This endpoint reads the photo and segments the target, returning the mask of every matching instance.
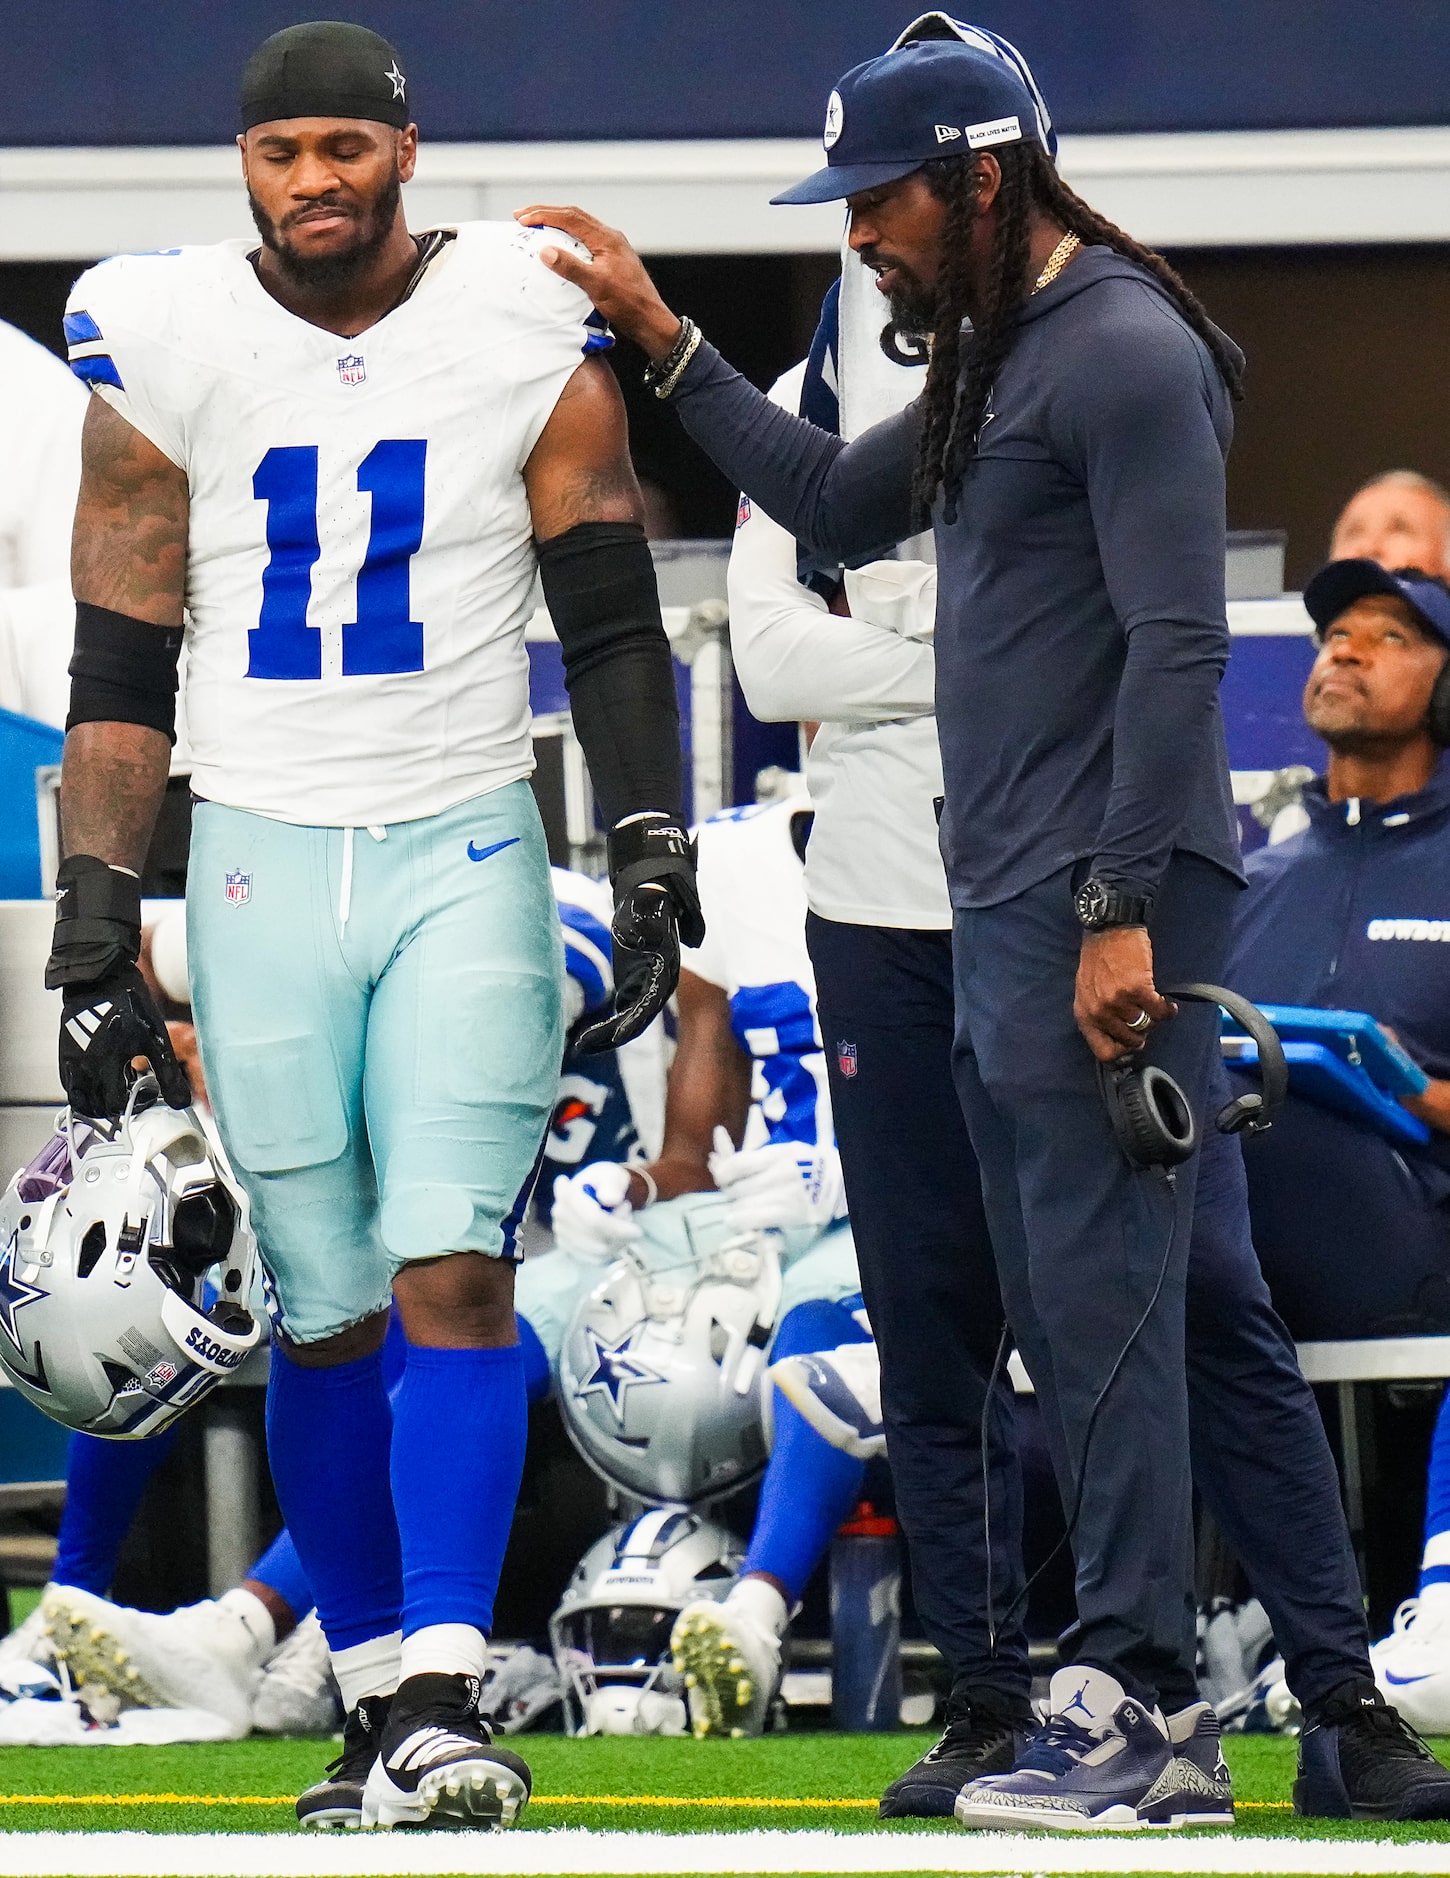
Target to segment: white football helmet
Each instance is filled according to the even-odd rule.
[[[780,1306],[781,1276],[773,1235],[740,1231],[729,1223],[729,1202],[719,1193],[700,1193],[650,1206],[636,1215],[641,1236],[578,1305],[565,1337],[560,1360],[560,1397],[567,1429],[586,1461],[607,1480],[648,1505],[699,1505],[734,1491],[763,1472],[768,1456],[763,1358]]]
[[[724,1599],[735,1582],[744,1556],[744,1545],[725,1529],[689,1512],[655,1509],[599,1539],[581,1560],[550,1623],[551,1642],[565,1694],[566,1723],[571,1734],[684,1735],[689,1728],[683,1686],[671,1660],[670,1633],[681,1608],[700,1599]]]
[[[138,1080],[124,1116],[115,1125],[62,1114],[53,1140],[11,1180],[0,1202],[0,1365],[21,1394],[56,1421],[101,1437],[137,1438],[158,1433],[235,1370],[261,1338],[261,1324],[248,1308],[255,1254],[243,1199],[195,1111],[163,1106],[153,1077]],[[216,1300],[207,1307],[206,1280],[216,1266]]]

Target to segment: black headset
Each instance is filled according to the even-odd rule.
[[[1198,1126],[1183,1090],[1165,1070],[1153,1065],[1138,1067],[1132,1057],[1098,1065],[1099,1083],[1116,1138],[1130,1164],[1139,1169],[1168,1168],[1188,1160],[1198,1145]],[[1285,1099],[1288,1079],[1286,1059],[1277,1033],[1257,1006],[1225,987],[1196,983],[1167,988],[1162,995],[1175,1000],[1216,1005],[1237,1021],[1257,1045],[1261,1088],[1239,1096],[1223,1107],[1215,1119],[1221,1133],[1260,1133],[1271,1127]],[[1447,687],[1446,704],[1450,713],[1450,691]]]

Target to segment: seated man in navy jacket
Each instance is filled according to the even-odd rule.
[[[1275,1129],[1245,1146],[1254,1237],[1276,1306],[1299,1339],[1450,1333],[1450,760],[1450,589],[1413,571],[1390,574],[1370,560],[1341,560],[1321,569],[1304,594],[1321,648],[1304,692],[1305,720],[1329,745],[1328,771],[1304,792],[1309,824],[1300,834],[1249,859],[1250,886],[1241,903],[1228,981],[1255,1001],[1367,1012],[1389,1029],[1430,1079],[1422,1093],[1402,1100],[1430,1131],[1423,1145],[1400,1141],[1292,1094]],[[1450,1401],[1447,1396],[1432,1449],[1420,1593],[1371,1655],[1381,1691],[1417,1729],[1438,1734],[1450,1729]]]
[[[1365,1011],[1390,1030],[1431,1079],[1421,1095],[1404,1100],[1430,1131],[1423,1146],[1392,1138],[1291,1094],[1280,1125],[1247,1148],[1254,1237],[1278,1310],[1299,1340],[1450,1331],[1450,923],[1450,677],[1450,592],[1442,581],[1410,572],[1391,574],[1370,560],[1341,560],[1320,570],[1304,595],[1320,645],[1303,697],[1306,721],[1329,745],[1328,771],[1304,791],[1309,824],[1300,834],[1250,857],[1250,883],[1239,909],[1228,981],[1257,1002]]]

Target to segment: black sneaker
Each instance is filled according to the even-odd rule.
[[[1025,1696],[1018,1701],[992,1690],[954,1690],[947,1702],[945,1731],[935,1746],[888,1787],[880,1802],[879,1815],[883,1818],[952,1818],[956,1799],[967,1784],[983,1775],[1010,1772],[1036,1719]]]
[[[341,1753],[326,1769],[327,1777],[305,1791],[295,1804],[300,1826],[313,1830],[357,1830],[362,1826],[363,1790],[370,1770],[377,1757],[393,1696],[366,1697],[345,1717]]]
[[[531,1773],[522,1758],[493,1744],[491,1731],[479,1712],[480,1682],[475,1676],[428,1674],[404,1679],[394,1697],[379,1751],[367,1776],[363,1799],[364,1827],[426,1826],[499,1830],[516,1824],[531,1792]]]
[[[1343,1684],[1317,1710],[1300,1736],[1298,1777],[1293,1790],[1294,1811],[1301,1816],[1396,1821],[1450,1820],[1450,1774],[1397,1712],[1386,1703],[1372,1682],[1357,1681]]]

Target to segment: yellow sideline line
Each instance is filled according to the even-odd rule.
[[[755,1798],[736,1796],[588,1795],[534,1795],[533,1806],[584,1805],[611,1807],[643,1806],[661,1808],[731,1808],[753,1810],[873,1809],[879,1804],[875,1798]],[[203,1806],[293,1806],[295,1796],[230,1796],[145,1793],[114,1795],[99,1794],[69,1795],[22,1794],[0,1795],[0,1806],[115,1806],[180,1805]],[[1236,1803],[1240,1810],[1290,1810],[1289,1802],[1254,1802],[1241,1800]]]

